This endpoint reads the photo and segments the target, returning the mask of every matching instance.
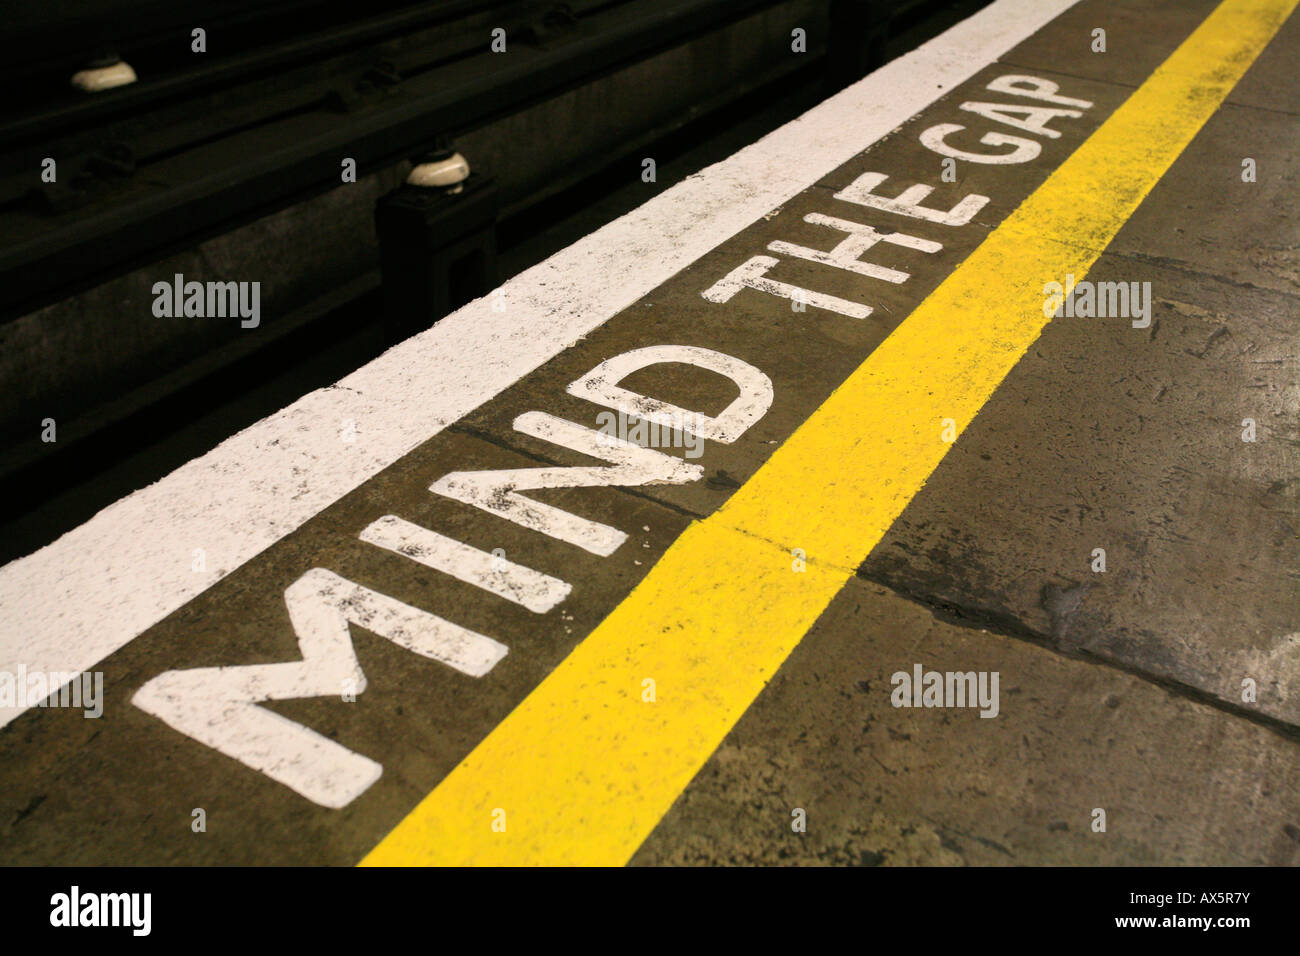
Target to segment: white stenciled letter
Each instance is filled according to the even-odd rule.
[[[1058,95],[1059,85],[1053,82],[1036,77],[1024,75],[1007,75],[998,78],[989,83],[986,88],[991,91],[1015,95],[1068,107],[1087,109],[1092,107],[1093,102]]]
[[[350,625],[355,624],[416,653],[475,677],[488,673],[506,654],[508,648],[492,639],[351,582],[325,569],[309,570],[285,591],[285,600],[302,655],[302,661],[242,666],[212,667],[165,672],[147,683],[134,695],[132,703],[186,735],[266,775],[320,805],[336,809],[349,804],[381,776],[381,765],[294,721],[256,705],[264,701],[336,696],[346,680],[360,693],[366,682],[351,640]]]
[[[1060,137],[1060,132],[1049,128],[1047,124],[1056,117],[1078,118],[1084,115],[1078,110],[979,102],[963,102],[959,108],[965,111],[972,112],[998,122],[1029,132],[1055,139]]]
[[[658,345],[633,350],[602,362],[567,387],[569,394],[631,414],[662,427],[680,428],[702,438],[726,444],[733,442],[767,412],[773,399],[772,383],[764,373],[744,361],[722,353],[694,346]],[[711,417],[642,395],[622,387],[618,383],[636,371],[660,363],[678,363],[706,369],[728,377],[738,386],[740,392],[736,399],[716,417]]]
[[[361,540],[404,556],[538,613],[545,613],[566,598],[572,589],[568,583],[528,567],[506,560],[504,554],[488,553],[395,516],[387,515],[368,525],[360,535]]]
[[[949,210],[931,209],[920,204],[933,192],[933,187],[922,184],[913,185],[904,190],[894,199],[875,194],[874,189],[888,179],[887,175],[874,172],[867,172],[860,176],[842,190],[834,194],[834,198],[893,213],[950,226],[961,226],[966,224],[990,201],[989,197],[978,194],[969,194]]]
[[[903,283],[910,277],[909,273],[861,261],[861,256],[872,247],[882,241],[927,253],[936,253],[942,249],[942,244],[902,233],[881,234],[869,226],[812,212],[804,217],[810,224],[826,226],[850,234],[827,253],[779,240],[769,244],[768,249],[853,272],[857,274],[897,284]]]
[[[518,492],[555,488],[678,484],[697,480],[703,472],[700,466],[601,432],[595,431],[542,412],[532,411],[520,415],[513,424],[517,431],[604,461],[609,465],[527,468],[451,473],[436,481],[430,491],[482,509],[516,523],[605,557],[612,553],[628,538],[625,532],[526,497]]]
[[[701,294],[706,300],[717,303],[726,303],[742,289],[748,288],[854,318],[865,319],[871,315],[872,309],[868,306],[826,294],[816,292],[768,278],[765,274],[781,261],[770,256],[754,256],[733,270]]]
[[[959,124],[940,124],[929,128],[920,135],[922,145],[941,155],[983,164],[1012,164],[1025,162],[1035,159],[1041,151],[1041,145],[1036,141],[997,132],[986,132],[978,142],[988,146],[1011,146],[1015,147],[1010,153],[974,153],[961,150],[946,144],[945,136],[966,128]]]

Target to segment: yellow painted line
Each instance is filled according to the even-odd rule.
[[[447,864],[625,864],[814,622],[927,479],[950,447],[939,439],[943,418],[966,426],[1045,327],[1043,285],[1071,273],[1080,279],[1274,35],[1298,0],[1225,0],[1155,73],[913,313],[716,514],[688,528],[638,586],[492,733],[361,862],[366,865]],[[792,572],[792,547],[808,553],[807,571]],[[642,702],[645,679],[655,680],[656,702]]]

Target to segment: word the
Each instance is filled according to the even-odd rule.
[[[815,212],[804,215],[804,222],[844,235],[827,251],[780,240],[769,243],[767,251],[802,259],[876,281],[899,285],[910,279],[912,273],[864,260],[881,242],[931,256],[945,249],[942,242],[897,231],[880,231],[865,223]],[[991,81],[985,89],[1031,102],[963,102],[958,108],[988,121],[1048,139],[1059,139],[1062,133],[1048,124],[1057,119],[1080,119],[1093,104],[1089,101],[1061,96],[1055,82],[1024,75],[1006,75]],[[910,183],[891,197],[876,191],[891,177],[870,170],[833,195],[834,200],[902,217],[904,222],[936,224],[950,229],[967,225],[990,201],[990,197],[972,192],[948,209],[922,205],[936,187],[922,183]],[[782,260],[770,255],[755,255],[741,264],[700,294],[711,303],[726,303],[745,289],[790,300],[798,311],[811,307],[856,319],[866,319],[874,313],[871,305],[786,283],[767,275],[780,266]],[[919,135],[922,145],[947,159],[994,165],[1028,163],[1041,153],[1039,140],[992,130],[983,134],[980,143],[998,150],[993,152],[973,152],[952,146],[946,138],[967,128],[959,123],[933,125]],[[1014,147],[1009,153],[1000,147]]]

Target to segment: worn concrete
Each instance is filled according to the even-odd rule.
[[[1036,70],[1061,70],[1071,75],[1131,87],[1139,86],[1209,14],[1218,4],[1213,0],[1087,0],[1077,4],[1003,56],[1000,62]],[[1093,52],[1094,32],[1097,28],[1105,31],[1105,52]]]
[[[1156,678],[1173,680],[1241,706],[1241,680],[1252,676],[1262,688],[1253,712],[1300,724],[1295,630],[1300,616],[1296,506],[1294,301],[1107,254],[1091,275],[1099,281],[1152,281],[1154,313],[1150,329],[1135,329],[1124,319],[1061,319],[1050,326],[862,568],[863,574],[958,617],[1049,644],[1066,653],[1099,655]],[[1241,421],[1249,416],[1257,421],[1257,442],[1243,442]],[[1095,548],[1106,550],[1106,572],[1092,571]]]
[[[1295,864],[1300,862],[1300,747],[1270,731],[1108,667],[1078,661],[975,627],[953,625],[878,585],[856,580],[844,589],[636,855],[637,865],[1012,865]],[[892,673],[911,672],[916,663],[937,671],[998,671],[1002,703],[997,718],[984,719],[973,709],[895,708],[890,702]],[[1106,810],[1106,832],[1093,831],[1094,809]],[[795,809],[806,811],[806,833],[792,830]]]

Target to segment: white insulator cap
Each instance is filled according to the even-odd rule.
[[[86,92],[98,92],[135,83],[138,77],[132,67],[124,61],[120,61],[108,66],[83,70],[73,75],[71,79],[72,85]]]
[[[448,157],[437,161],[417,164],[412,169],[406,180],[407,184],[424,187],[448,187],[457,186],[470,176],[470,169],[467,161],[460,153],[455,153]]]

